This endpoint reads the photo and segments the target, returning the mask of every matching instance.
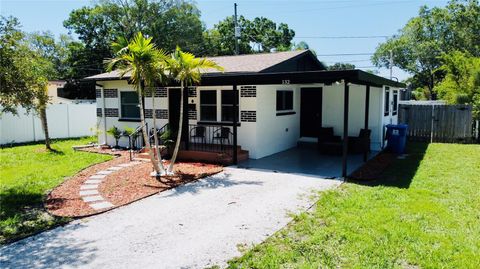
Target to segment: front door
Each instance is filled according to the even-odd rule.
[[[172,133],[176,133],[178,130],[180,115],[180,105],[181,95],[180,88],[169,88],[168,92],[169,102],[169,123],[170,129]]]
[[[301,95],[300,126],[301,130],[300,131],[302,137],[318,137],[318,132],[322,124],[322,93],[323,91],[321,87],[317,88],[301,88]]]

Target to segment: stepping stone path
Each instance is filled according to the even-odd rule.
[[[84,202],[97,211],[99,211],[110,208],[114,206],[113,204],[107,201],[99,194],[98,187],[100,183],[104,180],[107,175],[112,173],[137,164],[142,162],[130,162],[122,164],[110,167],[105,170],[100,171],[93,175],[80,186],[79,194]]]

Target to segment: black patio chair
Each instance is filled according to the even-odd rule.
[[[190,137],[193,142],[195,142],[199,140],[202,144],[206,144],[206,128],[203,126],[199,126],[192,128],[190,131]]]
[[[214,130],[212,140],[212,144],[215,144],[215,141],[219,141],[222,149],[225,141],[228,142],[227,145],[230,145],[230,134],[233,134],[228,127],[221,127]]]
[[[338,155],[342,153],[342,140],[340,136],[335,136],[334,133],[334,128],[332,127],[323,127],[319,129],[318,138],[318,149],[320,153],[325,154]]]
[[[358,136],[356,137],[351,137],[349,136],[348,140],[348,144],[349,152],[352,153],[361,153],[370,152],[370,142],[371,130],[369,129],[361,129]]]

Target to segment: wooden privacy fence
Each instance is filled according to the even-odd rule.
[[[399,123],[409,124],[407,137],[411,140],[438,142],[445,142],[450,143],[455,142],[470,143],[478,142],[478,121],[474,122],[472,119],[472,105],[456,105],[434,104],[400,104],[398,119]]]

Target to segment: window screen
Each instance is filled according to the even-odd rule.
[[[216,121],[217,119],[217,108],[216,91],[214,90],[209,90],[207,91],[200,91],[200,119],[204,121]]]
[[[293,91],[291,91],[279,90],[278,92],[277,90],[276,103],[276,110],[279,111],[289,110],[293,110]]]
[[[133,119],[139,119],[140,117],[140,110],[139,105],[138,94],[135,92],[120,92],[121,96],[121,116],[122,118]]]
[[[222,121],[233,122],[234,117],[234,113],[233,106],[235,100],[234,96],[234,92],[231,90],[224,90],[222,91],[221,92],[221,100],[222,104],[221,111],[221,115]],[[239,118],[239,113],[238,106],[237,107],[237,115],[236,113],[237,119],[237,123]]]

